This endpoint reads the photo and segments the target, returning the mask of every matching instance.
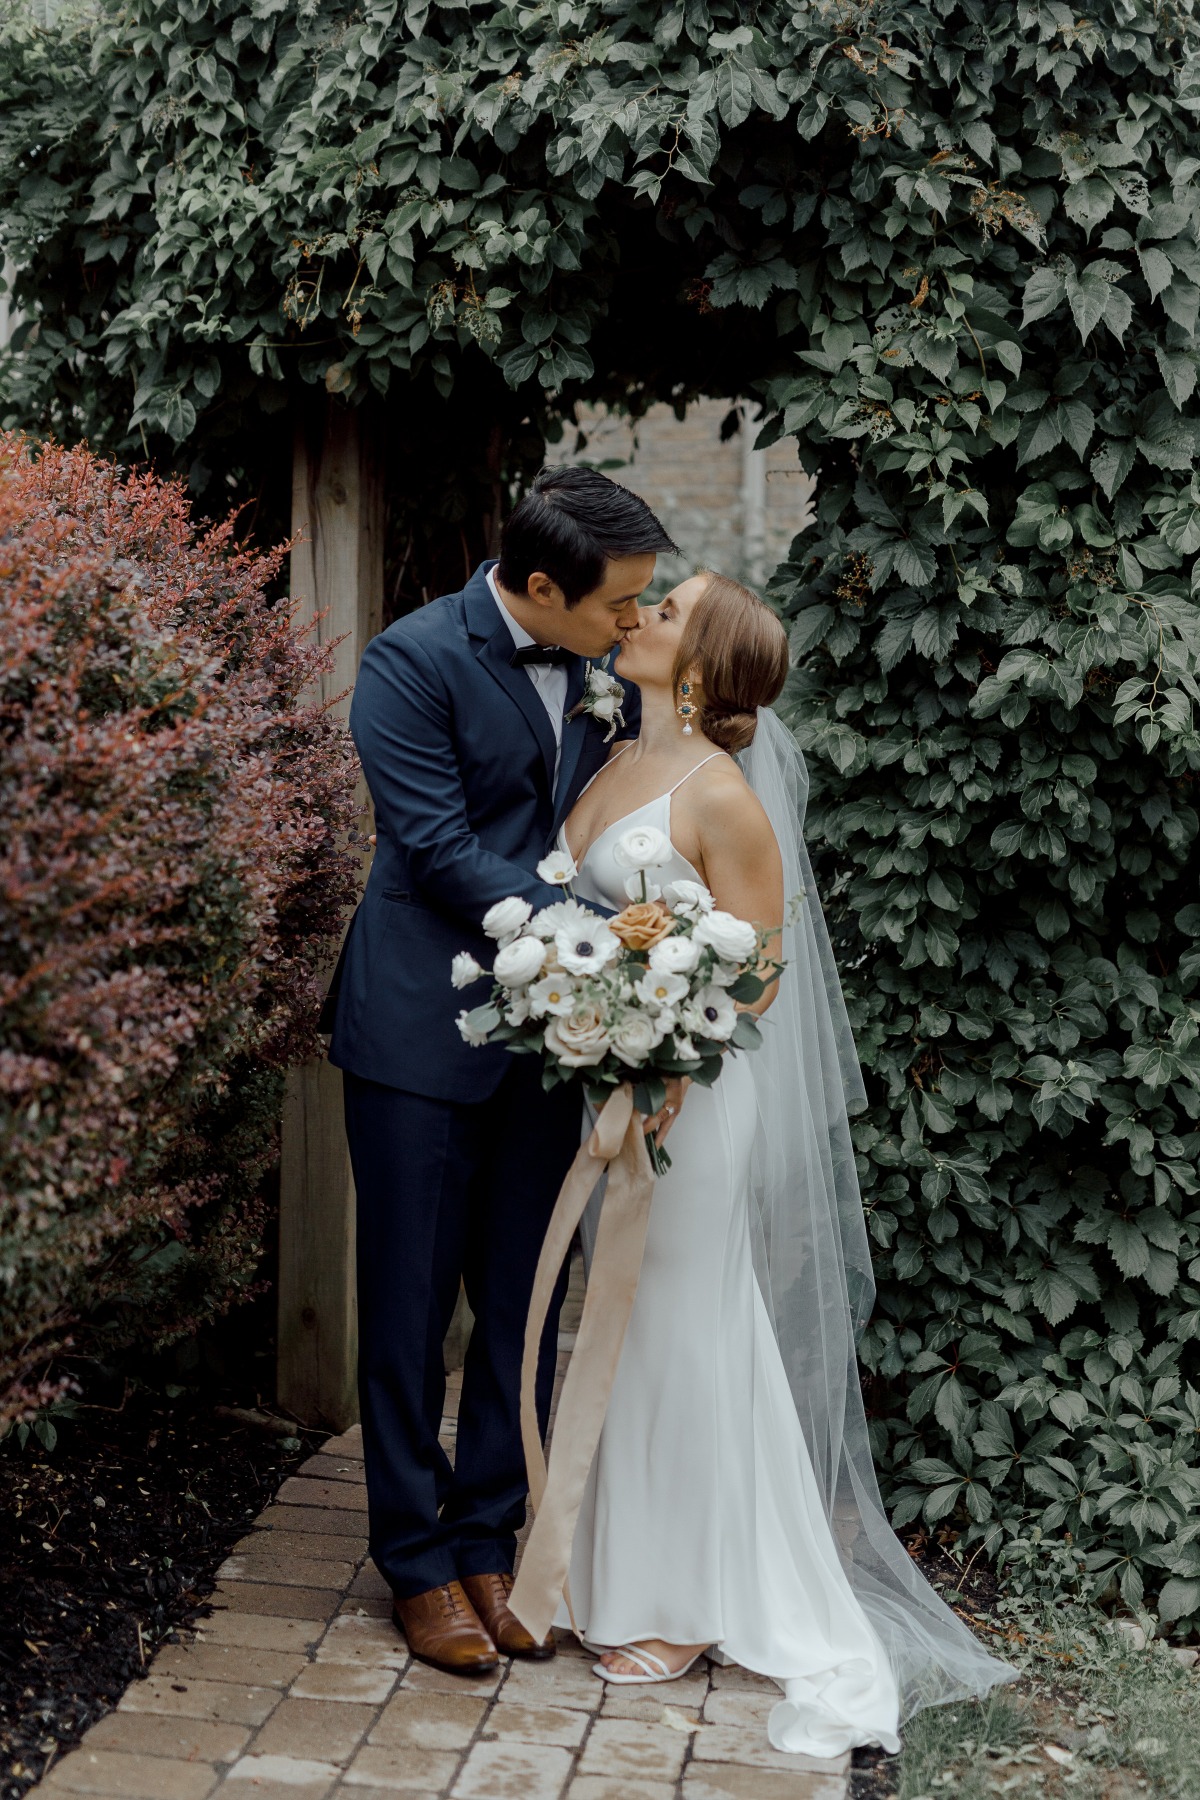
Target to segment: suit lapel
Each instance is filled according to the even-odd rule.
[[[486,579],[488,563],[478,569],[464,591],[464,602],[468,628],[477,658],[520,710],[533,733],[542,754],[548,792],[553,792],[556,743],[548,714],[536,689],[525,670],[511,665],[513,639],[499,611]]]
[[[555,810],[552,830],[556,831],[569,808],[569,798],[583,743],[589,727],[588,715],[582,713],[574,719],[569,718],[571,711],[583,697],[586,666],[582,658],[576,658],[569,667],[568,686],[565,707],[558,780],[555,792]]]

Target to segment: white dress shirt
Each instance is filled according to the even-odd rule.
[[[526,666],[524,672],[533,683],[549,717],[556,742],[554,781],[556,788],[561,756],[563,718],[568,688],[568,668],[557,664],[532,664]],[[510,632],[516,649],[532,646],[537,642],[512,615],[503,602],[493,569],[488,569],[486,579],[501,615]]]

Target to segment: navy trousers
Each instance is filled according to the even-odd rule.
[[[360,1396],[372,1559],[399,1598],[407,1598],[462,1576],[511,1570],[528,1495],[519,1425],[519,1384],[526,1316],[538,1255],[561,1182],[581,1140],[582,1101],[575,1085],[542,1091],[540,1058],[513,1057],[497,1092],[485,1102],[463,1103],[431,1099],[344,1073],[345,1120],[356,1187]],[[445,1390],[443,1345],[462,1279],[475,1321],[465,1360],[454,1466],[437,1442]],[[539,1362],[537,1400],[543,1437],[547,1428],[565,1273],[551,1307]]]

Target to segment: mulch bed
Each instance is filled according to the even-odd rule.
[[[58,1441],[49,1452],[31,1435],[22,1449],[13,1432],[0,1449],[0,1800],[17,1800],[93,1722],[110,1710],[167,1633],[194,1620],[225,1556],[297,1463],[310,1453],[324,1433],[282,1438],[266,1418],[255,1423],[208,1392],[165,1392],[117,1377],[90,1385],[75,1416],[58,1424]]]
[[[993,1570],[981,1558],[969,1564],[966,1582],[962,1581],[962,1571],[945,1547],[922,1531],[903,1534],[909,1552],[920,1571],[944,1600],[971,1626],[977,1618],[986,1620],[1001,1595]],[[898,1793],[897,1776],[899,1757],[889,1755],[877,1747],[855,1749],[853,1754],[850,1787],[851,1800],[893,1800]],[[975,1626],[982,1641],[990,1647],[988,1633]]]

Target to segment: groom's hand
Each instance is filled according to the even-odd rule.
[[[646,1118],[644,1128],[646,1136],[654,1133],[656,1145],[662,1146],[680,1112],[685,1094],[691,1083],[691,1077],[671,1077],[666,1080],[666,1094],[664,1102],[658,1112]]]

